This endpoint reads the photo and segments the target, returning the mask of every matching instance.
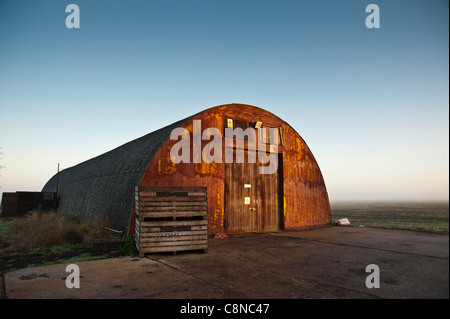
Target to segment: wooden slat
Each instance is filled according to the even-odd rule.
[[[159,204],[156,204],[141,206],[139,208],[140,211],[147,210],[149,210],[157,208],[176,208],[174,209],[181,207],[189,207],[196,208],[201,207],[205,209],[207,208],[207,204],[198,202],[193,203],[189,202],[184,202],[174,203],[174,205],[173,205],[169,202],[163,202]]]
[[[165,201],[163,202],[153,202],[141,203],[139,207],[140,210],[155,207],[177,207],[181,206],[190,207],[207,207],[207,204],[204,202],[193,202],[185,201],[171,202]]]
[[[180,196],[169,196],[167,197],[139,197],[139,199],[138,204],[143,205],[147,205],[148,203],[169,202],[206,202],[208,197],[204,196],[194,196],[190,197]]]
[[[143,197],[156,197],[157,195],[157,193],[156,192],[148,191],[141,191],[137,193],[136,194],[136,195],[142,198]]]
[[[207,236],[204,230],[196,230],[194,231],[184,231],[164,232],[159,231],[155,232],[146,232],[142,234],[141,239],[145,238],[174,237],[195,236],[203,236],[207,237]]]
[[[148,234],[149,235],[156,234],[164,232],[174,232],[185,231],[183,230],[177,230],[177,228],[174,228],[174,230],[170,231],[166,229],[164,231],[165,227],[171,227],[169,226],[163,226],[161,227],[149,227],[143,228],[142,227],[143,231],[141,236],[143,237],[147,235]],[[207,226],[183,226],[186,227],[190,227],[190,230],[186,230],[191,232],[194,231],[203,231],[206,235],[207,231]]]
[[[205,206],[180,206],[172,207],[168,206],[164,206],[162,207],[149,207],[143,208],[139,210],[139,214],[141,215],[144,213],[150,213],[155,212],[153,213],[158,214],[160,212],[175,212],[173,213],[185,211],[189,212],[193,212],[193,213],[201,211],[206,211],[207,207]]]
[[[139,214],[146,213],[150,213],[155,212],[153,213],[158,214],[160,212],[172,212],[176,213],[177,212],[188,211],[188,212],[192,211],[193,213],[201,211],[206,211],[208,207],[204,206],[180,206],[172,207],[168,206],[164,206],[162,207],[147,207],[139,210]]]
[[[191,231],[202,230],[207,230],[207,226],[196,225],[198,226],[193,225],[192,227],[191,225]]]
[[[206,192],[206,187],[196,186],[165,186],[167,187],[161,186],[146,186],[142,187],[141,185],[138,190],[140,193],[145,192]]]
[[[169,211],[190,210],[206,210],[207,206],[205,205],[184,205],[176,206],[165,205],[161,206],[156,206],[140,207],[139,212],[147,212],[156,211],[154,212],[163,211]]]
[[[144,198],[157,198],[178,197],[191,198],[194,197],[206,197],[208,193],[204,192],[156,192],[158,193],[152,192],[142,192],[144,193],[139,193],[135,194],[135,197]]]
[[[148,240],[157,241],[175,241],[179,240],[198,239],[207,239],[207,235],[205,232],[199,231],[177,231],[173,232],[161,232],[145,233],[144,236],[141,236],[141,240],[148,239]]]
[[[208,224],[207,215],[207,196],[206,187],[136,187],[135,206],[136,217],[136,245],[142,257],[144,253],[157,252],[174,252],[184,250],[194,250],[201,249],[206,250],[208,245],[207,228]],[[181,217],[194,217],[197,219],[176,220]],[[169,218],[169,220],[152,220],[152,218]]]
[[[188,196],[195,196],[193,197],[198,196],[205,196],[208,194],[205,192],[188,192]]]
[[[190,250],[203,249],[207,248],[207,243],[206,241],[202,242],[189,243],[189,241],[185,241],[187,242],[180,243],[179,245],[173,245],[170,243],[160,243],[162,244],[149,243],[150,247],[153,249],[162,248],[167,249],[163,251],[170,252],[184,250]],[[184,249],[179,249],[182,247]],[[162,251],[164,250],[159,250]]]
[[[186,207],[180,208],[179,209],[166,207],[166,208],[151,209],[139,211],[139,217],[149,218],[154,217],[177,217],[184,216],[188,217],[191,216],[206,216],[207,212],[205,208],[194,209]]]
[[[202,217],[207,216],[207,211],[188,211],[170,212],[166,212],[163,211],[159,212],[145,212],[141,213],[140,217],[142,218],[146,218],[147,220],[145,221],[152,221],[149,219],[154,218],[174,218],[187,217],[185,218]]]
[[[208,221],[206,220],[183,220],[181,221],[177,220],[175,221],[141,221],[141,228],[152,227],[173,226],[193,226],[208,225]]]
[[[206,236],[182,236],[180,237],[150,237],[142,238],[139,243],[149,243],[152,245],[164,245],[164,243],[171,243],[167,245],[179,245],[188,243],[190,240],[193,244],[194,243],[199,241],[204,242],[208,241]]]

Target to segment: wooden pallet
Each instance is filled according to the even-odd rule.
[[[142,258],[146,253],[169,252],[173,252],[189,250],[202,250],[206,252],[208,246],[207,229],[208,225],[207,216],[207,198],[206,187],[136,187],[136,196],[135,200],[136,210],[136,223],[135,232],[136,246]]]

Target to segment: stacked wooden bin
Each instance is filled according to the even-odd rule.
[[[208,225],[207,214],[207,198],[206,187],[136,187],[136,199],[135,203],[136,219],[135,236],[137,249],[142,258],[146,253],[169,252],[173,252],[189,250],[202,250],[206,252],[208,245],[207,229]]]

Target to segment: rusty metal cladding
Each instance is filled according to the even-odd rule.
[[[180,126],[192,133],[193,129],[193,120],[201,120],[202,129],[211,127],[215,127],[220,130],[223,137],[228,118],[240,123],[252,123],[261,122],[264,127],[280,128],[282,145],[278,145],[280,164],[276,198],[278,205],[271,204],[272,213],[277,219],[277,229],[297,229],[328,225],[331,221],[329,200],[323,177],[315,159],[305,142],[295,130],[284,121],[271,113],[260,108],[241,104],[229,104],[208,109],[189,118]],[[227,181],[247,175],[248,180],[253,180],[256,184],[260,183],[257,178],[250,177],[256,175],[248,172],[254,170],[247,166],[242,168],[242,173],[230,178],[226,178],[226,163],[186,163],[174,164],[170,157],[170,149],[177,141],[167,140],[159,149],[148,166],[141,181],[139,186],[167,186],[174,185],[197,186],[207,186],[208,192],[208,209],[209,231],[210,235],[224,232],[229,233],[245,231],[273,230],[275,221],[271,220],[268,212],[263,212],[253,220],[244,213],[236,212],[237,207],[247,210],[245,206],[230,206],[235,198],[241,196],[242,204],[245,200],[245,193],[236,195],[237,189],[230,190]],[[272,186],[263,186],[254,185],[252,189],[259,189],[259,193],[251,193],[257,197],[257,205],[251,213],[258,214],[261,209],[261,201],[273,202],[273,196],[268,200],[262,195],[270,193],[266,190]],[[209,141],[203,141],[202,148],[206,145]]]
[[[227,104],[208,109],[123,145],[111,151],[73,167],[60,172],[59,183],[59,210],[69,214],[81,214],[91,220],[98,214],[104,214],[113,228],[134,233],[135,227],[135,186],[196,186],[207,187],[207,198],[208,210],[207,215],[209,235],[255,231],[268,231],[278,229],[300,229],[331,224],[330,205],[323,177],[315,159],[305,142],[291,126],[275,115],[261,108],[242,104]],[[192,140],[194,120],[201,120],[201,131],[207,128],[217,128],[224,137],[226,127],[241,128],[277,128],[280,136],[277,147],[273,149],[267,141],[269,137],[263,134],[257,137],[259,141],[266,144],[266,152],[277,155],[279,164],[277,172],[271,176],[258,174],[259,162],[225,163],[226,141],[222,140],[222,161],[209,163],[202,161],[196,163],[192,160],[188,163],[175,164],[172,160],[170,150],[178,141],[170,140],[170,133],[174,128],[181,127],[190,132]],[[234,149],[240,148],[247,156],[255,151],[254,147],[247,141],[231,139]],[[43,191],[55,191],[56,183],[56,175],[44,187]],[[201,140],[201,149],[211,141]]]

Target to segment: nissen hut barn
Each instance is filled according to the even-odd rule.
[[[208,235],[223,233],[228,234],[257,231],[269,231],[287,229],[299,229],[331,224],[329,200],[323,177],[314,156],[300,135],[286,122],[268,111],[254,106],[239,104],[229,104],[211,108],[141,137],[104,154],[62,171],[51,178],[43,188],[43,192],[55,192],[58,187],[59,205],[58,210],[64,214],[78,214],[88,221],[100,216],[106,219],[111,228],[133,234],[135,229],[135,190],[137,186],[197,186],[206,187]],[[235,133],[231,137],[227,132]]]

